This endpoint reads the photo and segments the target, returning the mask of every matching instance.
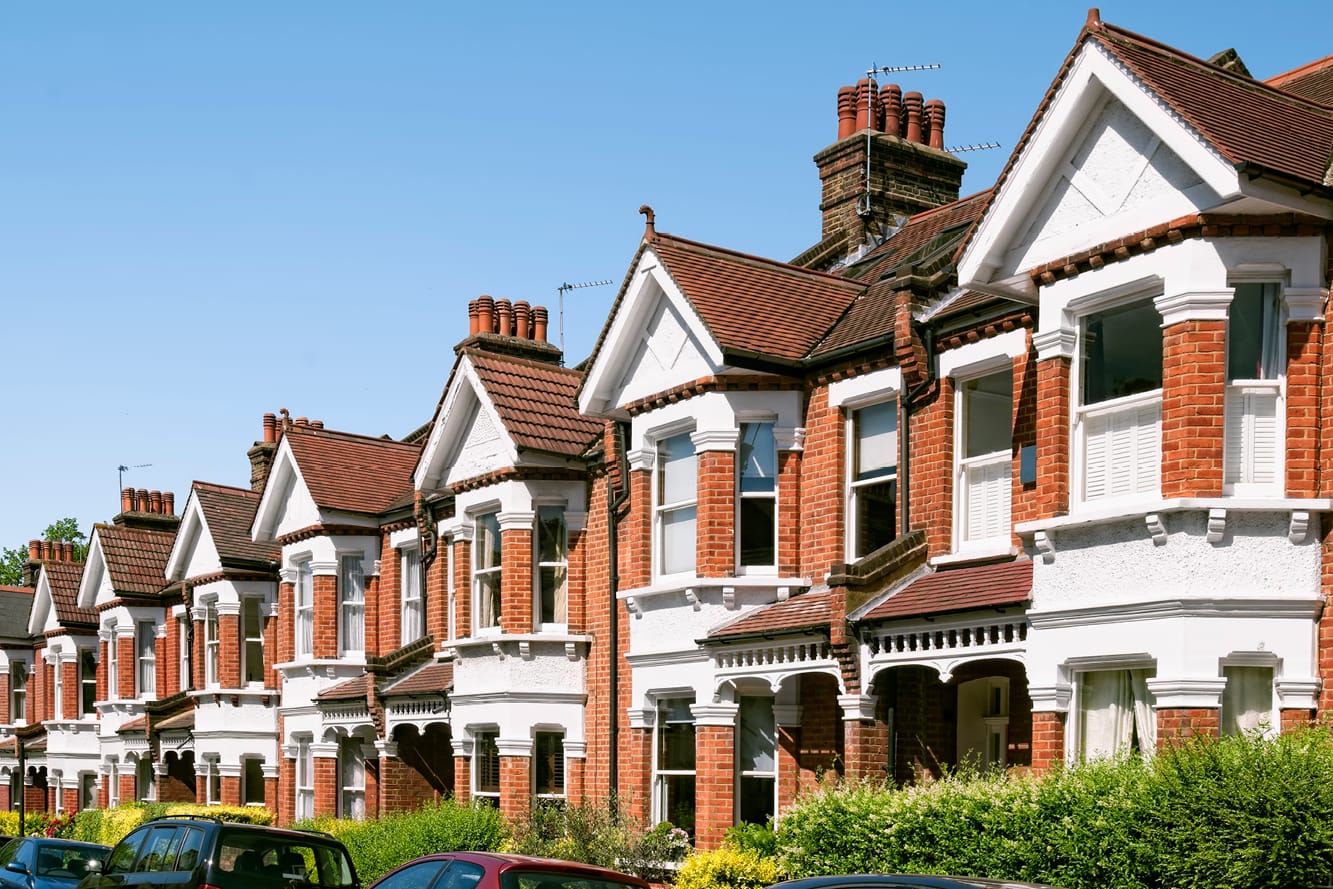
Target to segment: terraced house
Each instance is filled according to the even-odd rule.
[[[944,148],[944,103],[870,80],[837,92],[835,141],[814,156],[822,187],[820,240],[787,263],[660,231],[653,210],[591,357],[573,368],[547,339],[545,309],[487,296],[474,300],[438,405],[424,427],[398,441],[333,431],[301,418],[266,416],[248,490],[196,483],[182,516],[129,502],[115,525],[97,527],[86,566],[37,547],[32,588],[3,591],[2,608],[30,607],[29,636],[0,639],[9,669],[0,763],[15,799],[21,742],[29,804],[65,808],[148,796],[269,805],[285,821],[328,812],[360,818],[447,794],[520,813],[536,801],[599,797],[614,789],[647,821],[680,824],[708,847],[733,823],[771,818],[822,771],[913,782],[958,765],[1035,769],[1157,747],[1193,733],[1274,732],[1329,712],[1333,647],[1325,616],[1333,487],[1325,336],[1333,234],[1333,56],[1259,81],[1233,52],[1202,60],[1102,21],[1093,9],[994,188],[959,198],[964,163]]]

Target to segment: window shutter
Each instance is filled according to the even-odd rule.
[[[1084,499],[1090,501],[1105,498],[1158,493],[1160,489],[1161,437],[1160,402],[1154,402],[1087,416],[1084,425]]]
[[[1228,484],[1250,484],[1258,486],[1274,486],[1280,481],[1278,394],[1275,388],[1256,389],[1236,387],[1227,393],[1225,409],[1225,456],[1224,481]]]

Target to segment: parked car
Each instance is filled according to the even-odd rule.
[[[389,872],[371,885],[370,889],[649,889],[649,883],[638,877],[587,864],[517,855],[485,852],[451,852],[431,854],[410,861]]]
[[[110,851],[110,847],[98,844],[43,837],[22,837],[9,839],[0,850],[0,889],[72,889],[85,874],[90,861],[104,861]]]
[[[897,874],[856,874],[850,875],[820,876],[786,881],[772,885],[767,889],[1056,889],[1042,884],[970,877]]]
[[[229,822],[211,816],[179,815],[154,818],[130,832],[112,849],[103,866],[91,867],[77,889],[199,889],[204,886],[219,889],[263,889],[267,887],[313,887],[317,889],[360,889],[360,883],[346,847],[331,835]]]

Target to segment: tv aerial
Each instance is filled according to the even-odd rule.
[[[591,281],[574,284],[563,283],[558,287],[559,299],[559,343],[562,355],[562,364],[564,360],[565,339],[564,328],[564,296],[567,291],[610,285],[614,283],[611,279]]]
[[[118,472],[118,479],[119,485],[117,494],[124,490],[123,479],[124,472],[141,468],[149,468],[153,464],[145,464],[129,465],[121,464],[117,466]]]

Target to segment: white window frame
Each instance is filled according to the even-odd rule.
[[[156,783],[156,776],[152,762],[146,755],[135,762],[135,794],[137,802],[151,802],[156,801],[157,788]]]
[[[216,806],[221,805],[221,776],[218,757],[204,759],[205,767],[205,804],[209,806]]]
[[[1234,299],[1228,310],[1224,423],[1224,495],[1281,497],[1285,491],[1285,452],[1287,373],[1287,331],[1289,316],[1283,283],[1270,277],[1256,278],[1242,276],[1231,280],[1232,287],[1261,286],[1261,298],[1275,298],[1277,310],[1274,322],[1274,375],[1271,379],[1232,378],[1229,367]],[[1272,409],[1269,455],[1265,461],[1257,460],[1253,452],[1256,437],[1263,438],[1258,410],[1270,405]],[[1261,478],[1265,469],[1272,475],[1267,481]]]
[[[108,781],[108,808],[113,808],[119,805],[120,799],[119,776],[119,762],[113,759],[109,764]]]
[[[1149,662],[1116,660],[1079,665],[1076,671],[1071,707],[1073,729],[1066,755],[1067,763],[1076,764],[1091,760],[1124,755],[1133,751],[1125,750],[1095,752],[1090,756],[1087,751],[1087,727],[1085,723],[1084,708],[1086,700],[1087,678],[1089,674],[1123,672],[1131,674],[1131,682],[1135,681],[1133,673],[1143,673],[1145,686],[1156,674],[1156,664]],[[1144,727],[1148,732],[1147,736],[1137,727],[1138,715],[1133,715],[1137,725],[1134,730],[1140,734],[1140,755],[1150,757],[1155,753],[1157,708],[1156,699],[1149,688],[1143,703],[1147,711]],[[1136,706],[1139,702],[1136,696],[1133,701]]]
[[[52,717],[57,720],[64,719],[63,694],[63,681],[60,655],[57,651],[54,655],[52,683],[52,696],[53,710]]]
[[[472,798],[499,807],[502,777],[498,741],[499,731],[494,726],[472,731],[473,753],[471,773]],[[477,766],[484,748],[494,752],[496,763],[496,783],[493,790],[489,788],[483,789],[481,783],[481,769]]]
[[[743,794],[742,783],[745,778],[764,780],[771,782],[770,817],[776,816],[778,809],[778,772],[779,742],[775,706],[775,702],[770,696],[756,695],[740,695],[737,701],[741,706],[737,714],[737,741],[733,797],[736,802],[735,816],[737,823],[741,823],[741,807],[743,803]],[[742,738],[745,731],[744,701],[766,699],[770,702],[769,712],[773,719],[772,728],[773,745],[771,750],[767,751],[772,758],[773,766],[771,770],[756,770],[742,768]]]
[[[248,595],[240,597],[240,609],[238,615],[238,622],[240,633],[240,649],[239,653],[240,669],[239,679],[242,686],[255,686],[262,687],[267,685],[267,678],[264,667],[265,655],[264,618],[264,604],[263,597],[259,595]],[[258,654],[259,680],[251,680],[247,678],[251,667],[251,645],[257,646]],[[246,628],[247,610],[253,605],[254,613],[256,624],[255,628]]]
[[[97,651],[95,647],[76,649],[79,684],[79,714],[80,718],[95,717],[97,713],[96,703],[97,699]],[[91,671],[85,671],[85,656],[91,656]],[[85,698],[85,694],[89,687],[93,690],[90,698]],[[85,699],[89,702],[91,706],[85,706]]]
[[[11,660],[9,667],[10,687],[11,723],[18,725],[26,725],[27,684],[30,678],[30,671],[26,662],[22,660]],[[15,674],[15,667],[19,670],[19,674]],[[16,675],[21,678],[16,682]]]
[[[735,547],[736,569],[738,575],[757,574],[776,574],[779,554],[779,453],[775,418],[770,416],[754,417],[741,416],[739,425],[736,455],[735,498]],[[771,539],[773,558],[770,562],[748,563],[744,561],[742,549],[742,535],[744,531],[742,517],[744,501],[770,501],[772,506]],[[743,491],[746,476],[745,454],[746,448],[746,435],[750,428],[768,427],[768,440],[772,443],[772,471],[771,486],[769,490]]]
[[[653,535],[653,575],[661,579],[695,576],[697,570],[698,450],[693,440],[693,428],[671,427],[654,432],[653,446],[654,450],[652,486]],[[672,465],[667,458],[666,447],[671,441],[689,441],[692,454],[680,458],[682,474],[693,474],[693,483],[679,486],[693,495],[670,501],[664,501],[664,493],[668,480],[668,470]],[[680,570],[667,571],[667,530],[672,520],[678,518],[693,522],[694,528],[688,561],[682,557],[680,565],[673,563],[669,566]],[[689,471],[684,470],[683,462],[686,458],[691,460]]]
[[[304,735],[293,737],[296,744],[294,802],[294,815],[297,820],[313,818],[315,797],[314,782],[314,759],[312,746],[313,740],[312,736]]]
[[[98,808],[98,775],[94,772],[80,772],[78,776],[78,810],[82,811]]]
[[[339,818],[353,820],[364,820],[366,816],[365,800],[366,792],[366,775],[367,759],[361,740],[355,737],[346,737],[339,740],[337,763],[339,794],[338,813]]]
[[[137,620],[135,624],[135,658],[136,698],[141,699],[156,697],[156,648],[157,626],[153,620]],[[147,641],[143,636],[147,632]],[[146,640],[149,644],[145,647]]]
[[[220,676],[220,619],[218,609],[218,599],[214,597],[203,602],[204,612],[203,626],[204,646],[204,686],[210,688],[219,687],[221,683]]]
[[[843,406],[845,411],[846,469],[846,557],[850,563],[867,556],[870,552],[859,552],[858,540],[860,535],[858,516],[860,491],[892,482],[894,486],[895,509],[893,533],[890,540],[896,539],[899,510],[897,503],[900,493],[898,482],[898,462],[901,449],[898,401],[898,394],[895,390],[877,398],[847,402]],[[860,479],[858,464],[860,439],[859,432],[861,411],[887,405],[894,419],[894,461],[891,472],[887,466],[883,471]]]
[[[534,622],[541,632],[563,632],[568,624],[569,586],[569,562],[568,558],[569,538],[567,510],[564,503],[534,503],[533,558]],[[556,557],[552,559],[542,559],[543,522],[542,515],[559,512],[559,525],[562,538],[558,543]],[[545,586],[544,578],[547,571],[563,578],[553,589],[552,620],[546,620],[544,600]],[[564,608],[559,604],[562,597],[561,587],[563,587]]]
[[[534,732],[533,743],[531,786],[533,797],[540,799],[565,799],[568,791],[568,758],[564,750],[565,732],[561,729],[548,729],[544,728]],[[558,747],[556,771],[559,777],[559,788],[555,791],[540,791],[538,783],[538,770],[543,738],[554,739]]]
[[[1071,508],[1094,509],[1117,503],[1151,501],[1160,499],[1162,445],[1161,424],[1162,388],[1107,399],[1091,404],[1084,403],[1087,394],[1083,382],[1088,318],[1138,303],[1146,303],[1161,315],[1154,301],[1161,291],[1136,289],[1128,293],[1100,296],[1079,303],[1074,321],[1078,346],[1074,352],[1070,375],[1071,470]],[[1106,436],[1117,436],[1117,447],[1130,449],[1134,456],[1126,463],[1138,465],[1131,471],[1125,468],[1113,475],[1108,462],[1103,476],[1096,476],[1089,470],[1093,463],[1089,456],[1090,435],[1102,430]],[[1088,493],[1092,478],[1103,478],[1104,493]]]
[[[241,761],[241,773],[239,798],[241,806],[254,806],[263,807],[267,801],[266,784],[262,769],[264,758],[257,756],[242,756]],[[251,768],[258,766],[258,776],[256,780],[251,773]],[[256,785],[258,789],[257,799],[250,800]]]
[[[474,632],[481,634],[496,633],[501,631],[503,615],[503,564],[504,560],[503,529],[497,509],[490,509],[472,514],[473,532],[470,585],[472,592],[472,623]],[[494,524],[495,553],[484,547],[489,533],[483,528],[483,524]],[[491,593],[493,583],[494,593],[494,609],[486,599]]]
[[[422,560],[420,546],[414,545],[402,547],[399,552],[400,567],[401,610],[400,643],[405,646],[423,637],[425,630],[425,618],[423,606],[423,597]]]
[[[1004,356],[996,360],[972,367],[954,376],[955,421],[954,430],[954,553],[983,552],[987,553],[1008,549],[1012,544],[1012,532],[1013,394],[1012,390],[1014,378],[1011,358]],[[965,453],[968,433],[967,386],[990,376],[1006,375],[1010,385],[1010,403],[1009,446],[1002,450],[966,457]],[[974,504],[970,496],[973,487],[970,483],[976,475],[983,475],[980,484],[986,497],[998,496],[998,513],[991,522],[983,523],[984,529],[994,533],[978,533],[975,537],[970,533]],[[983,504],[983,510],[992,505],[988,498]]]
[[[191,615],[187,612],[178,619],[179,640],[178,647],[178,673],[180,690],[188,690],[193,688],[193,679],[191,673],[192,653],[190,649],[190,631],[192,624]]]
[[[1219,710],[1219,733],[1223,735],[1254,732],[1265,738],[1277,737],[1281,727],[1281,715],[1277,687],[1279,662],[1277,658],[1267,653],[1256,652],[1251,654],[1235,654],[1222,660],[1219,665],[1219,673],[1226,682]],[[1253,726],[1234,725],[1233,711],[1238,702],[1238,690],[1233,684],[1233,680],[1238,680],[1238,670],[1259,670],[1265,673],[1270,697],[1268,706],[1262,713],[1258,724]]]
[[[313,566],[311,560],[305,559],[297,563],[294,599],[294,619],[293,623],[294,643],[294,656],[296,660],[312,659],[314,655],[314,609]]]
[[[117,620],[113,619],[107,622],[108,639],[107,644],[107,662],[106,666],[107,682],[107,701],[119,700],[119,659],[118,644],[119,640]]]
[[[339,553],[338,594],[338,633],[339,653],[340,657],[363,656],[365,651],[365,576],[362,553]]]
[[[655,713],[653,723],[652,752],[651,764],[652,770],[652,824],[668,822],[678,825],[671,817],[667,788],[670,778],[693,776],[695,780],[694,816],[698,815],[698,744],[697,721],[691,713],[690,724],[694,726],[693,733],[695,768],[690,770],[664,768],[661,759],[661,752],[664,741],[663,734],[666,729],[666,716],[673,701],[683,703],[687,710],[695,700],[695,696],[689,693],[659,695],[654,702]]]

